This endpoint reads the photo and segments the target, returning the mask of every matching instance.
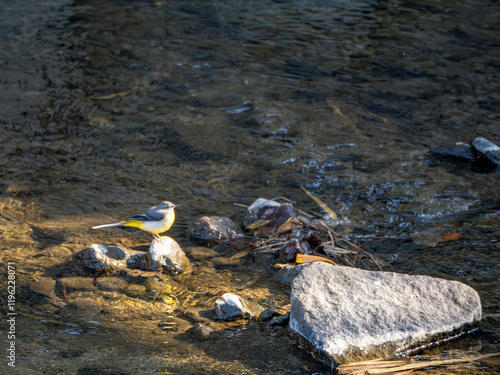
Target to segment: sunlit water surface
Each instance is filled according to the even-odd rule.
[[[428,151],[483,136],[500,145],[500,62],[500,5],[494,1],[154,1],[48,1],[0,2],[0,94],[2,259],[16,262],[19,294],[18,367],[22,373],[108,374],[123,373],[304,374],[329,371],[290,343],[285,329],[249,324],[211,322],[214,333],[206,337],[195,330],[200,312],[210,315],[214,300],[226,291],[236,292],[285,313],[289,307],[288,290],[272,282],[271,256],[257,256],[256,263],[243,259],[229,264],[222,259],[193,259],[193,275],[153,280],[128,281],[117,277],[92,279],[73,268],[71,255],[93,243],[119,244],[134,249],[147,249],[151,236],[131,230],[90,231],[91,226],[133,214],[166,199],[182,205],[171,234],[185,249],[193,245],[184,233],[188,223],[204,215],[239,216],[244,210],[233,203],[249,204],[258,197],[287,197],[302,209],[318,215],[325,214],[299,188],[304,185],[343,218],[338,231],[403,272],[429,275],[462,281],[480,292],[485,317],[478,332],[427,352],[438,359],[499,351],[500,173],[474,170],[468,165],[433,158]],[[431,247],[415,243],[410,236],[416,232],[432,235],[459,232],[463,238]],[[491,361],[472,370],[486,373],[499,364]],[[469,368],[458,366],[444,371],[468,373]],[[231,257],[233,249],[219,248],[222,257]]]

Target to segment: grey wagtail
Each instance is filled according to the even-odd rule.
[[[94,226],[92,229],[97,229],[118,226],[123,226],[134,227],[152,233],[156,239],[160,239],[159,233],[167,231],[172,225],[174,223],[175,217],[174,209],[178,206],[168,201],[165,201],[158,205],[150,208],[142,214],[131,216],[122,221]]]

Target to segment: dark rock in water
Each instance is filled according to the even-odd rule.
[[[279,316],[281,315],[277,312],[271,309],[267,309],[262,312],[259,315],[257,319],[258,322],[268,322],[275,317]]]
[[[222,320],[249,319],[256,318],[263,312],[264,308],[256,303],[244,298],[231,293],[226,293],[219,298],[215,303],[215,310],[218,318]]]
[[[210,216],[212,217],[205,216],[189,226],[188,233],[189,236],[205,240],[230,240],[243,236],[238,233],[238,227],[230,218],[226,217]]]
[[[271,320],[269,323],[270,326],[277,326],[284,327],[289,325],[290,317],[289,313],[284,315],[280,315],[273,318]]]
[[[486,139],[481,137],[477,137],[472,143],[476,151],[480,154],[479,155],[485,158],[492,164],[496,167],[500,167],[500,147]]]
[[[440,147],[430,151],[430,155],[435,159],[439,161],[444,160],[448,160],[456,162],[468,163],[474,170],[482,172],[489,172],[500,168],[500,147],[485,138],[478,137],[472,142],[472,146],[464,143],[458,143],[453,146]]]
[[[101,273],[112,274],[120,271],[126,268],[127,263],[127,259],[131,256],[131,252],[116,246],[109,246],[94,244],[74,255],[76,260],[84,269],[93,273]]]
[[[468,327],[481,319],[481,303],[478,294],[470,287],[462,283],[424,276],[415,276],[386,272],[371,272],[349,267],[337,267],[324,263],[312,263],[303,269],[292,283],[290,326],[293,331],[298,334],[302,344],[308,343],[327,360],[341,363],[373,358],[387,357],[404,352],[423,343],[438,342],[454,334],[465,332]]]
[[[471,163],[475,161],[476,157],[474,152],[471,146],[467,144],[461,143],[457,143],[456,145],[445,147],[440,147],[431,151],[431,154],[435,157],[440,158],[453,159],[458,161],[467,162]]]
[[[128,260],[127,264],[129,268],[139,268],[146,271],[160,271],[169,274],[178,274],[192,271],[191,268],[190,262],[182,249],[176,241],[169,237],[164,236],[157,240],[153,241],[148,252],[144,254],[139,254],[132,257]]]
[[[421,232],[415,232],[410,235],[411,238],[415,244],[430,247],[436,247],[438,243],[442,241],[443,237],[442,233],[437,233],[433,231],[423,231]]]

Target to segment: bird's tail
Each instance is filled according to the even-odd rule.
[[[123,220],[122,222],[118,222],[106,224],[98,225],[91,228],[93,229],[98,229],[110,227],[120,226],[124,224]]]

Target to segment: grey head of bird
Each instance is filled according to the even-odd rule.
[[[164,210],[174,209],[174,208],[179,206],[168,201],[163,201],[163,202],[159,204],[159,205],[155,207],[155,209]]]

